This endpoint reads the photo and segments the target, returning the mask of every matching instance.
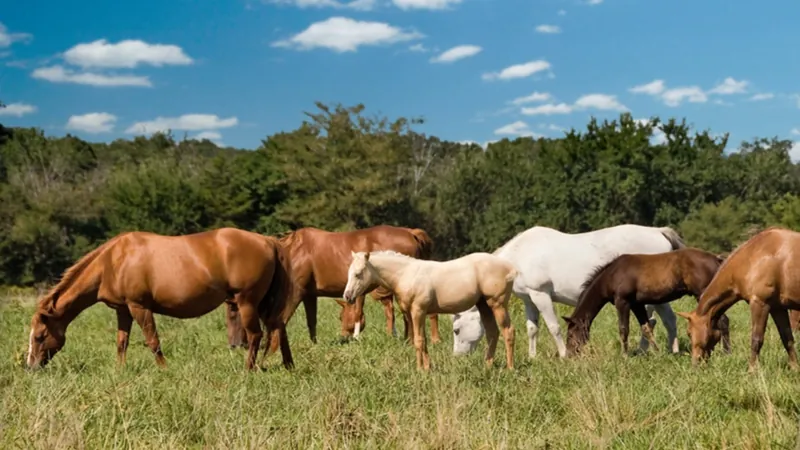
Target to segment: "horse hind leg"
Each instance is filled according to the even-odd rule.
[[[482,322],[484,327],[487,341],[487,347],[485,355],[486,366],[492,366],[499,336],[499,331],[496,319],[491,307],[489,305],[486,300],[482,298],[476,304]]]
[[[514,364],[513,357],[515,337],[515,331],[511,321],[508,309],[508,303],[510,296],[510,292],[500,297],[492,299],[488,302],[493,312],[495,320],[502,330],[505,344],[507,369],[513,369]]]
[[[145,338],[146,344],[155,355],[157,365],[161,367],[166,367],[166,361],[163,355],[152,311],[137,304],[129,304],[129,310],[130,314],[140,327]]]
[[[535,358],[537,353],[537,340],[539,325],[539,311],[533,303],[530,297],[526,294],[517,294],[522,300],[525,307],[527,333],[529,340],[529,358]]]
[[[566,347],[563,339],[561,335],[560,326],[555,311],[552,299],[549,294],[539,291],[529,289],[528,294],[533,304],[543,317],[548,329],[555,340],[559,355],[562,359],[566,357]],[[530,314],[526,306],[526,313],[528,313],[530,321]]]
[[[619,337],[623,356],[627,356],[629,351],[628,344],[629,333],[630,315],[630,305],[626,300],[616,298],[614,304],[617,310]]]
[[[772,308],[770,313],[775,324],[779,331],[780,337],[784,347],[787,353],[789,366],[792,370],[798,370],[797,356],[794,345],[794,339],[788,310],[783,308]]]
[[[117,343],[117,360],[120,365],[124,365],[126,358],[126,353],[129,343],[129,337],[132,326],[133,318],[128,308],[124,307],[117,308],[116,312],[118,324]]]
[[[226,309],[226,323],[228,339],[230,348],[242,347],[246,346],[246,333],[242,325],[240,316],[238,310],[238,306],[234,303],[230,301],[225,301]]]
[[[237,302],[243,326],[247,334],[248,352],[246,359],[246,369],[250,370],[254,369],[258,350],[263,336],[257,307],[252,300],[248,299],[241,293],[237,295]]]
[[[670,303],[663,303],[661,304],[652,305],[655,311],[661,319],[665,328],[667,331],[667,346],[671,351],[671,353],[675,354],[679,353],[679,348],[677,336],[677,317]]]
[[[654,339],[652,332],[652,327],[650,323],[646,307],[641,304],[638,303],[631,305],[631,309],[639,322],[642,334],[642,339],[646,339],[656,352],[660,350],[659,349]],[[642,351],[646,351],[646,346]]]
[[[418,307],[412,307],[411,316],[413,331],[414,346],[415,346],[417,361],[417,368],[426,371],[430,371],[430,361],[428,353],[425,332],[425,324],[426,316],[425,311]]]

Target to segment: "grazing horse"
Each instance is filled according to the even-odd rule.
[[[307,325],[311,341],[316,343],[317,304],[318,296],[341,297],[347,282],[347,268],[350,252],[357,251],[391,250],[422,259],[430,257],[433,242],[424,230],[382,225],[369,228],[345,232],[331,232],[309,227],[296,230],[280,238],[281,244],[288,253],[292,268],[292,276],[295,283],[295,292],[283,313],[283,320],[287,323],[301,302],[305,308]],[[356,303],[356,308],[342,309],[342,335],[358,335],[365,325],[363,310],[364,299],[363,295]],[[396,335],[393,306],[393,293],[385,289],[376,289],[372,295],[383,304],[387,322],[387,332]],[[439,341],[438,316],[431,315],[432,338],[434,342]],[[277,349],[278,341],[271,341],[270,354]],[[228,328],[236,327],[228,314]],[[405,336],[408,337],[409,324],[405,323]]]
[[[798,366],[788,310],[800,310],[800,233],[779,227],[771,227],[753,236],[730,254],[701,296],[695,309],[689,313],[679,312],[688,322],[687,333],[690,337],[692,360],[694,365],[709,358],[720,337],[717,323],[725,311],[741,300],[749,303],[751,315],[751,352],[748,371],[754,370],[757,364],[769,315],[773,319],[787,354],[790,367],[796,370]]]
[[[85,309],[101,301],[116,311],[118,328],[117,339],[118,362],[124,364],[132,323],[134,319],[143,332],[147,345],[155,355],[157,366],[166,366],[154,320],[154,313],[179,318],[195,318],[209,313],[231,297],[236,304],[246,331],[249,348],[245,368],[253,370],[262,334],[259,317],[264,321],[267,328],[267,341],[280,340],[284,366],[290,368],[293,364],[285,327],[280,317],[292,292],[289,262],[277,239],[233,228],[222,228],[216,230],[181,236],[165,236],[147,232],[130,232],[117,235],[84,256],[65,272],[62,278],[40,301],[31,321],[30,342],[27,358],[28,368],[43,367],[64,346],[67,327]]]
[[[382,286],[394,292],[401,312],[412,324],[414,345],[416,350],[418,369],[431,370],[424,327],[426,314],[435,313],[454,314],[476,306],[486,329],[488,345],[485,358],[488,366],[492,364],[498,338],[498,322],[502,329],[506,348],[506,362],[509,369],[513,368],[513,354],[514,332],[507,309],[513,282],[517,272],[512,263],[487,253],[474,253],[452,260],[442,262],[417,259],[391,251],[353,253],[343,298],[351,303],[359,296],[378,286]]]
[[[679,235],[670,227],[658,228],[625,224],[584,233],[568,234],[551,228],[536,226],[518,234],[492,254],[512,262],[521,272],[514,284],[514,293],[523,300],[526,310],[530,357],[536,357],[536,342],[539,326],[539,313],[543,315],[548,328],[555,340],[560,358],[566,356],[566,348],[561,336],[560,327],[554,308],[553,301],[576,307],[582,285],[596,267],[606,264],[620,254],[633,253],[652,254],[686,247]],[[476,313],[474,309],[453,316],[454,354],[464,354],[473,351],[483,332]],[[662,319],[667,330],[667,341],[673,352],[678,353],[677,320],[669,304],[647,305],[648,314],[655,310]],[[643,351],[647,348],[648,342],[643,335],[640,344]]]
[[[695,248],[683,248],[668,252],[655,254],[629,254],[621,255],[604,266],[598,267],[594,274],[583,284],[581,295],[571,317],[563,317],[568,324],[567,341],[568,354],[576,354],[589,339],[589,332],[593,321],[607,303],[614,303],[618,312],[619,334],[623,353],[628,354],[628,331],[630,311],[633,311],[641,327],[642,333],[650,342],[654,349],[659,350],[652,336],[652,331],[645,305],[671,302],[689,294],[698,299],[725,259],[714,254]],[[729,324],[727,316],[722,316],[719,323],[722,332],[724,349],[730,354]]]

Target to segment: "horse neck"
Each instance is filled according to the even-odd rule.
[[[100,279],[100,272],[95,268],[90,266],[65,286],[57,287],[58,291],[51,295],[51,299],[55,295],[53,310],[53,315],[64,320],[68,323],[75,319],[84,310],[98,302],[97,294],[99,289]]]
[[[602,278],[598,278],[593,283],[588,286],[579,298],[578,303],[573,312],[571,319],[576,323],[589,329],[593,321],[605,305],[607,301],[602,291]]]
[[[710,315],[713,320],[717,319],[727,310],[737,302],[739,298],[731,287],[729,282],[721,282],[718,277],[714,277],[711,282],[703,292],[698,300],[697,311],[700,315]]]
[[[393,291],[398,284],[403,272],[409,264],[417,260],[406,257],[402,257],[393,255],[376,255],[372,254],[370,261],[379,278],[379,284],[383,287]]]

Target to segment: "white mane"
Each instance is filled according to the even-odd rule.
[[[397,252],[393,250],[378,250],[369,252],[370,256],[390,256],[401,257],[407,259],[417,259],[408,255]],[[361,253],[367,253],[366,251]]]

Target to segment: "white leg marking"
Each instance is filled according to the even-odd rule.
[[[359,338],[360,333],[361,329],[361,325],[360,322],[356,322],[355,327],[354,334],[354,338]]]
[[[33,356],[32,354],[34,338],[34,331],[32,327],[30,332],[29,339],[29,345],[27,359],[27,363],[30,367],[33,363],[33,359],[32,361]]]
[[[519,295],[518,295],[523,301],[525,307],[527,332],[529,339],[529,357],[532,358],[536,357],[537,351],[537,341],[539,318],[539,311],[532,302],[530,297],[526,294]]]
[[[672,353],[678,353],[679,351],[677,335],[677,317],[669,303],[658,305],[655,306],[655,310],[661,319],[667,331],[667,347],[671,349]]]

